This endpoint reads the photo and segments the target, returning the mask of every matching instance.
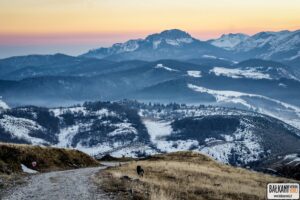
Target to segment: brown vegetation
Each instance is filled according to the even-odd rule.
[[[115,193],[119,199],[138,199],[169,200],[184,199],[188,200],[201,199],[214,199],[235,200],[239,199],[248,200],[266,199],[266,187],[269,182],[296,182],[292,180],[276,177],[239,168],[229,166],[221,164],[201,154],[189,152],[180,152],[163,155],[158,155],[142,161],[134,161],[119,167],[113,167],[99,173],[99,178],[95,180],[103,190],[110,192]],[[138,177],[136,170],[137,165],[142,166],[145,171],[144,177]]]
[[[35,170],[41,172],[45,172],[57,170],[63,170],[76,168],[83,167],[87,167],[96,166],[100,164],[91,157],[79,151],[75,150],[63,149],[59,148],[45,147],[26,145],[16,144],[0,143],[0,200],[2,195],[10,189],[26,182],[26,176],[22,172],[21,164],[22,164],[32,169],[32,161],[37,163]]]
[[[22,171],[21,164],[23,164],[31,169],[31,163],[35,161],[37,164],[35,170],[40,172],[44,172],[56,170],[60,170],[76,168],[82,167],[97,166],[98,162],[91,157],[77,150],[73,150],[57,148],[36,146],[26,145],[12,144],[0,143],[0,174],[6,174],[17,173]]]

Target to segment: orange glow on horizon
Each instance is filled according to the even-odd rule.
[[[245,33],[251,35],[261,31],[300,30],[300,0],[288,0],[284,1],[280,0],[253,0],[249,1],[241,0],[162,0],[153,0],[149,1],[135,0],[83,0],[12,0],[6,1],[0,1],[0,45],[5,46],[56,45],[83,45],[96,47],[97,46],[109,46],[114,43],[119,42],[124,42],[131,39],[145,38],[147,35],[160,32],[164,30],[177,28],[186,31],[196,38],[202,40],[216,38],[223,34],[230,33]]]
[[[256,32],[263,30],[269,30],[292,29],[299,28],[300,24],[300,0],[263,0],[242,1],[240,0],[212,0],[208,1],[200,0],[154,0],[150,1],[132,0],[88,0],[84,1],[80,0],[45,0],[41,1],[31,0],[10,0],[10,1],[0,1],[0,33],[71,33],[84,32],[92,33],[103,32],[150,32],[174,28],[178,28],[193,32],[213,32],[217,31],[222,32],[230,30],[241,32],[246,32],[250,29]]]

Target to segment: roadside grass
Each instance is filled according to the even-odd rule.
[[[21,164],[22,164],[30,168],[32,168],[30,163],[35,162],[37,163],[35,170],[40,172],[44,172],[58,170],[63,170],[76,168],[83,167],[87,167],[96,166],[100,164],[94,159],[86,154],[77,150],[64,149],[60,148],[46,147],[27,145],[18,144],[0,143],[0,174],[7,174],[18,173],[22,172]]]
[[[244,169],[230,166],[218,163],[208,157],[201,154],[190,152],[178,152],[162,155],[157,155],[141,161],[134,161],[122,166],[110,168],[99,173],[95,179],[96,183],[106,192],[114,193],[119,199],[164,200],[202,200],[213,199],[236,200],[240,199],[249,200],[266,199],[266,187],[269,182],[297,182],[293,180],[272,176]],[[145,172],[144,177],[138,177],[136,170],[137,165],[141,165]]]
[[[0,143],[0,199],[2,198],[3,194],[8,192],[10,189],[15,187],[26,182],[26,175],[22,172],[21,163],[29,168],[32,168],[32,162],[38,163],[34,169],[40,172],[45,172],[59,170],[64,170],[85,167],[99,166],[99,162],[86,154],[76,150],[63,149],[59,148],[47,147],[36,146],[19,144]]]

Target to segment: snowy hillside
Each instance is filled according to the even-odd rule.
[[[267,79],[272,80],[276,79],[278,80],[284,78],[284,79],[288,79],[299,80],[295,75],[294,71],[292,70],[287,66],[281,63],[277,62],[258,59],[249,59],[229,67],[225,67],[219,66],[213,67],[210,71],[210,73],[213,73],[218,76],[225,76],[233,78],[240,78],[263,79]]]
[[[189,34],[179,30],[173,29],[175,30],[170,30],[164,31],[158,34],[152,34],[145,38],[145,40],[140,39],[134,40],[130,40],[124,43],[118,43],[111,46],[113,47],[107,48],[101,48],[92,50],[82,56],[87,57],[103,58],[105,57],[123,53],[132,52],[145,49],[150,47],[151,49],[155,50],[164,46],[165,45],[178,47],[182,45],[187,44],[194,42],[195,38],[194,40]]]
[[[229,50],[230,50],[234,49],[237,45],[249,38],[249,36],[245,34],[225,34],[220,37],[220,38],[213,40],[208,41],[212,44],[212,45]]]
[[[296,128],[300,129],[300,108],[296,106],[285,103],[268,97],[261,95],[252,94],[248,93],[244,93],[236,91],[224,90],[214,90],[192,84],[188,84],[187,87],[196,92],[203,93],[211,95],[215,98],[215,102],[220,103],[220,105],[230,104],[241,105],[246,109],[254,111],[274,117],[283,121],[295,127]]]
[[[224,49],[230,50],[243,57],[252,58],[258,58],[271,60],[284,61],[296,60],[299,56],[300,32],[299,30],[295,31],[288,31],[284,31],[274,32],[261,32],[251,36],[245,36],[242,34],[234,34],[224,35],[220,38],[214,40],[210,40],[211,44]]]
[[[93,155],[119,148],[127,146],[133,143],[148,141],[148,135],[145,127],[141,122],[139,117],[135,111],[113,103],[98,102],[96,103],[87,103],[83,105],[74,107],[49,109],[36,107],[26,107],[14,108],[8,111],[3,112],[0,116],[0,139],[3,141],[8,141],[22,143],[50,145],[61,147],[66,147],[79,149]]]
[[[250,165],[254,162],[259,162],[263,159],[268,159],[272,152],[273,156],[281,151],[276,148],[282,145],[275,147],[271,146],[274,141],[269,141],[270,138],[286,137],[292,139],[293,137],[296,141],[289,143],[294,149],[299,143],[299,131],[288,125],[275,119],[253,112],[248,112],[241,110],[218,107],[192,106],[180,106],[176,105],[163,106],[155,105],[142,107],[139,112],[148,130],[152,142],[156,147],[158,152],[171,152],[183,150],[192,150],[204,153],[224,163],[228,163],[236,165]]]
[[[278,152],[285,153],[281,149],[284,145],[287,152],[297,153],[297,149],[300,139],[298,130],[278,120],[253,112],[220,107],[192,106],[173,104],[164,105],[160,104],[145,104],[129,101],[124,101],[117,103],[104,102],[86,103],[81,105],[63,108],[55,108],[51,109],[36,107],[25,107],[13,108],[3,112],[0,116],[0,141],[48,145],[78,149],[92,155],[101,156],[109,153],[114,156],[142,156],[165,152],[171,152],[185,150],[192,150],[202,152],[213,157],[221,162],[244,166],[267,158],[271,152],[273,156]],[[281,137],[287,138],[279,145],[272,145]]]
[[[252,36],[246,40],[242,43],[241,43],[235,48],[240,51],[248,51],[252,49],[257,48],[263,47],[267,44],[271,46],[270,50],[272,50],[270,52],[263,56],[266,58],[271,55],[282,51],[286,51],[290,50],[294,47],[296,46],[299,41],[299,32],[297,31],[293,32],[287,31],[282,31],[280,32],[264,32],[258,33]]]
[[[23,118],[18,118],[7,115],[2,115],[1,119],[0,120],[0,125],[4,132],[7,133],[11,134],[11,137],[21,139],[33,144],[48,144],[50,143],[44,140],[44,139],[33,136],[35,132],[46,132],[46,129],[41,126],[37,123],[35,121]]]
[[[140,39],[136,39],[138,40],[130,40],[124,43],[118,43],[114,44],[111,48],[102,48],[90,50],[87,54],[84,54],[84,56],[86,56],[100,59],[111,55],[123,53],[130,52],[132,52],[136,50],[140,47],[140,43],[143,41]]]
[[[180,59],[184,60],[190,58],[196,58],[200,55],[210,55],[222,57],[227,54],[223,49],[214,46],[207,42],[201,41],[193,37],[186,32],[178,29],[173,29],[169,30],[166,30],[159,33],[152,34],[148,36],[144,39],[130,40],[123,43],[119,43],[115,44],[110,47],[106,48],[100,48],[89,51],[81,56],[87,58],[97,58],[110,60],[114,61],[133,60],[140,60],[153,61],[161,59]]]
[[[72,147],[83,151],[92,155],[96,155],[100,153],[110,151],[127,146],[135,142],[139,142],[147,140],[147,136],[142,135],[147,133],[142,123],[141,124],[137,115],[134,111],[127,109],[116,104],[99,103],[91,104],[85,104],[85,106],[81,106],[62,109],[61,108],[51,109],[50,112],[53,112],[55,117],[59,117],[61,127],[58,136],[58,142],[57,146],[62,147]]]
[[[128,42],[116,44],[109,48],[101,48],[90,51],[82,55],[85,57],[101,58],[123,60],[138,59],[149,60],[168,59],[168,58],[184,60],[193,58],[196,59],[202,56],[210,55],[216,58],[218,57],[233,60],[242,60],[256,58],[285,62],[289,62],[298,59],[300,54],[299,43],[300,45],[300,31],[285,31],[273,32],[269,31],[265,32],[260,32],[251,36],[241,33],[236,33],[224,34],[219,38],[209,40],[205,42],[192,37],[191,35],[183,31],[177,29],[173,29],[150,35],[144,39],[130,40]],[[172,52],[173,56],[167,53],[167,51]]]
[[[271,79],[270,75],[266,73],[263,73],[255,68],[242,69],[236,68],[235,69],[220,67],[214,67],[211,71],[210,69],[210,73],[213,73],[217,76],[225,76],[233,78],[244,78],[261,79]]]

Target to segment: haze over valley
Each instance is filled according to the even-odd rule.
[[[118,43],[106,48],[102,47],[88,51],[77,57],[62,54],[46,55],[33,55],[13,57],[0,60],[1,94],[1,112],[0,125],[1,141],[53,146],[78,149],[91,155],[100,157],[108,153],[117,157],[138,157],[184,150],[191,150],[204,153],[223,163],[253,168],[259,170],[270,168],[278,162],[282,162],[280,158],[292,155],[297,160],[300,130],[300,72],[298,64],[299,57],[300,31],[261,32],[251,36],[243,34],[228,34],[214,40],[202,41],[179,29],[172,29],[150,35],[143,39],[133,39],[123,43]]]

